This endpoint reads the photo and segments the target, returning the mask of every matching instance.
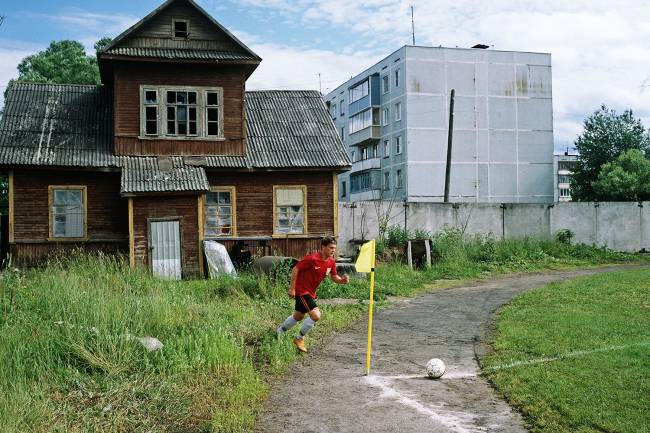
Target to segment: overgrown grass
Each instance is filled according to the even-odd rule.
[[[650,270],[643,269],[594,276],[548,286],[519,296],[500,312],[494,343],[495,353],[485,360],[483,370],[512,405],[519,407],[532,426],[532,431],[541,433],[586,432],[646,432],[650,431],[650,324]],[[550,358],[549,362],[527,363],[528,361]]]
[[[131,270],[116,256],[74,254],[53,259],[45,268],[0,273],[0,426],[7,432],[151,432],[249,432],[267,393],[267,378],[284,373],[297,355],[288,338],[276,342],[274,328],[293,310],[293,302],[286,297],[287,277],[281,272],[272,278],[245,273],[236,278],[223,277],[215,280],[163,281],[152,278],[146,270]],[[390,296],[412,296],[434,279],[476,277],[486,273],[537,269],[550,266],[591,264],[639,259],[591,247],[577,247],[532,241],[500,242],[485,238],[464,239],[458,232],[446,232],[435,239],[435,250],[440,258],[434,267],[419,272],[397,263],[378,263],[376,281],[377,301]],[[367,309],[360,301],[352,304],[322,307],[324,318],[309,337],[312,342],[357,320]],[[366,300],[369,286],[365,280],[354,280],[346,287],[325,281],[319,295],[323,298],[341,297]],[[147,352],[135,339],[144,336],[155,336],[165,345],[161,351]]]

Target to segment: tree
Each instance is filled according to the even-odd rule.
[[[25,57],[18,66],[19,81],[61,84],[99,84],[100,80],[97,59],[93,56],[87,56],[83,45],[77,41],[67,40],[53,41],[47,49],[38,53]]]
[[[602,200],[617,201],[639,201],[650,200],[650,161],[639,149],[632,149],[622,153],[616,160],[603,165],[597,179],[593,184],[593,188],[596,193]]]
[[[595,112],[585,120],[583,134],[576,139],[575,146],[579,154],[571,182],[571,194],[573,200],[584,201],[602,200],[606,198],[598,194],[594,189],[593,184],[597,179],[603,165],[614,160],[625,151],[635,149],[647,154],[650,152],[650,137],[639,119],[634,118],[632,110],[626,110],[621,115],[603,105],[600,109]]]

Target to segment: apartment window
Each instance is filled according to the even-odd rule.
[[[397,136],[396,138],[395,145],[395,152],[397,155],[402,153],[402,138],[401,136]]]
[[[206,137],[219,139],[223,137],[223,92],[221,88],[149,86],[141,86],[141,136],[174,139],[188,139]]]
[[[397,170],[396,173],[396,188],[401,188],[403,187],[402,170]]]
[[[189,35],[189,22],[186,20],[173,20],[173,37],[180,39],[187,39]]]
[[[235,187],[213,187],[210,192],[206,193],[204,208],[204,232],[206,237],[233,236],[236,234],[236,206]]]
[[[145,133],[147,135],[158,135],[158,91],[156,90],[144,89],[144,103]]]
[[[368,149],[367,147],[363,147],[362,149],[361,147],[361,160],[365,160],[368,159]]]
[[[345,127],[341,127],[340,133],[341,139],[342,140],[344,140],[345,134]]]
[[[354,174],[350,176],[351,188],[351,192],[357,192],[367,190],[372,188],[372,180],[370,172],[366,171],[358,174]]]
[[[382,78],[382,93],[385,94],[389,92],[390,90],[390,82],[389,75],[384,75]]]
[[[369,93],[369,81],[365,79],[365,81],[349,89],[349,102],[350,104],[368,95]]]
[[[400,85],[401,74],[401,70],[400,69],[396,69],[394,72],[394,76],[395,80],[394,79],[395,87],[399,87]]]
[[[390,155],[390,140],[384,140],[384,157],[389,157]]]
[[[274,234],[286,235],[293,234],[303,234],[307,233],[306,224],[306,186],[274,186],[274,214],[275,218],[274,229]]]
[[[567,184],[570,183],[571,176],[567,175],[559,175],[558,178],[558,183],[563,183]]]
[[[394,120],[396,121],[400,121],[402,117],[401,107],[401,102],[397,102],[396,104],[395,102],[395,107]]]
[[[351,154],[351,156],[352,162],[356,162],[356,151],[352,151]]]
[[[385,190],[389,190],[390,188],[390,172],[384,172],[384,176],[383,189]]]
[[[344,114],[344,100],[340,100],[339,105],[339,113],[342,117]]]
[[[382,109],[382,126],[387,126],[389,123],[389,108],[387,107]]]
[[[561,197],[569,197],[571,196],[569,188],[560,188],[559,192]]]
[[[347,183],[346,181],[342,181],[341,186],[341,197],[346,197],[347,195]]]
[[[378,146],[376,143],[374,146],[373,144],[371,151],[371,158],[377,158],[378,156]]]
[[[349,125],[349,133],[351,134],[358,131],[368,127],[372,125],[372,114],[370,109],[363,112],[357,114],[350,118]]]
[[[575,161],[559,161],[558,164],[558,169],[561,170],[565,170],[572,171],[575,165]]]
[[[331,114],[332,118],[336,118],[337,116],[337,104],[335,103],[331,105]]]
[[[86,186],[49,186],[49,208],[50,214],[49,219],[50,223],[49,232],[50,239],[85,239],[87,235],[87,190]]]

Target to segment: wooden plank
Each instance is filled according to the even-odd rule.
[[[128,215],[129,237],[129,263],[132,270],[135,266],[135,243],[134,236],[133,213],[133,198],[129,196],[128,201]]]
[[[338,177],[336,173],[332,173],[333,185],[333,192],[332,190],[333,198],[333,233],[335,238],[338,237],[339,232],[338,225]]]
[[[13,243],[15,238],[14,237],[14,172],[10,170],[8,180],[8,189],[9,223],[9,243]]]
[[[202,194],[198,196],[197,214],[198,220],[198,260],[199,272],[201,276],[205,276],[203,247],[204,231],[204,204],[205,196],[206,195]]]

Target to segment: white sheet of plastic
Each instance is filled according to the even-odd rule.
[[[207,260],[210,278],[215,278],[220,274],[228,274],[232,276],[236,276],[236,272],[225,246],[215,241],[204,241],[204,247],[205,255]]]

